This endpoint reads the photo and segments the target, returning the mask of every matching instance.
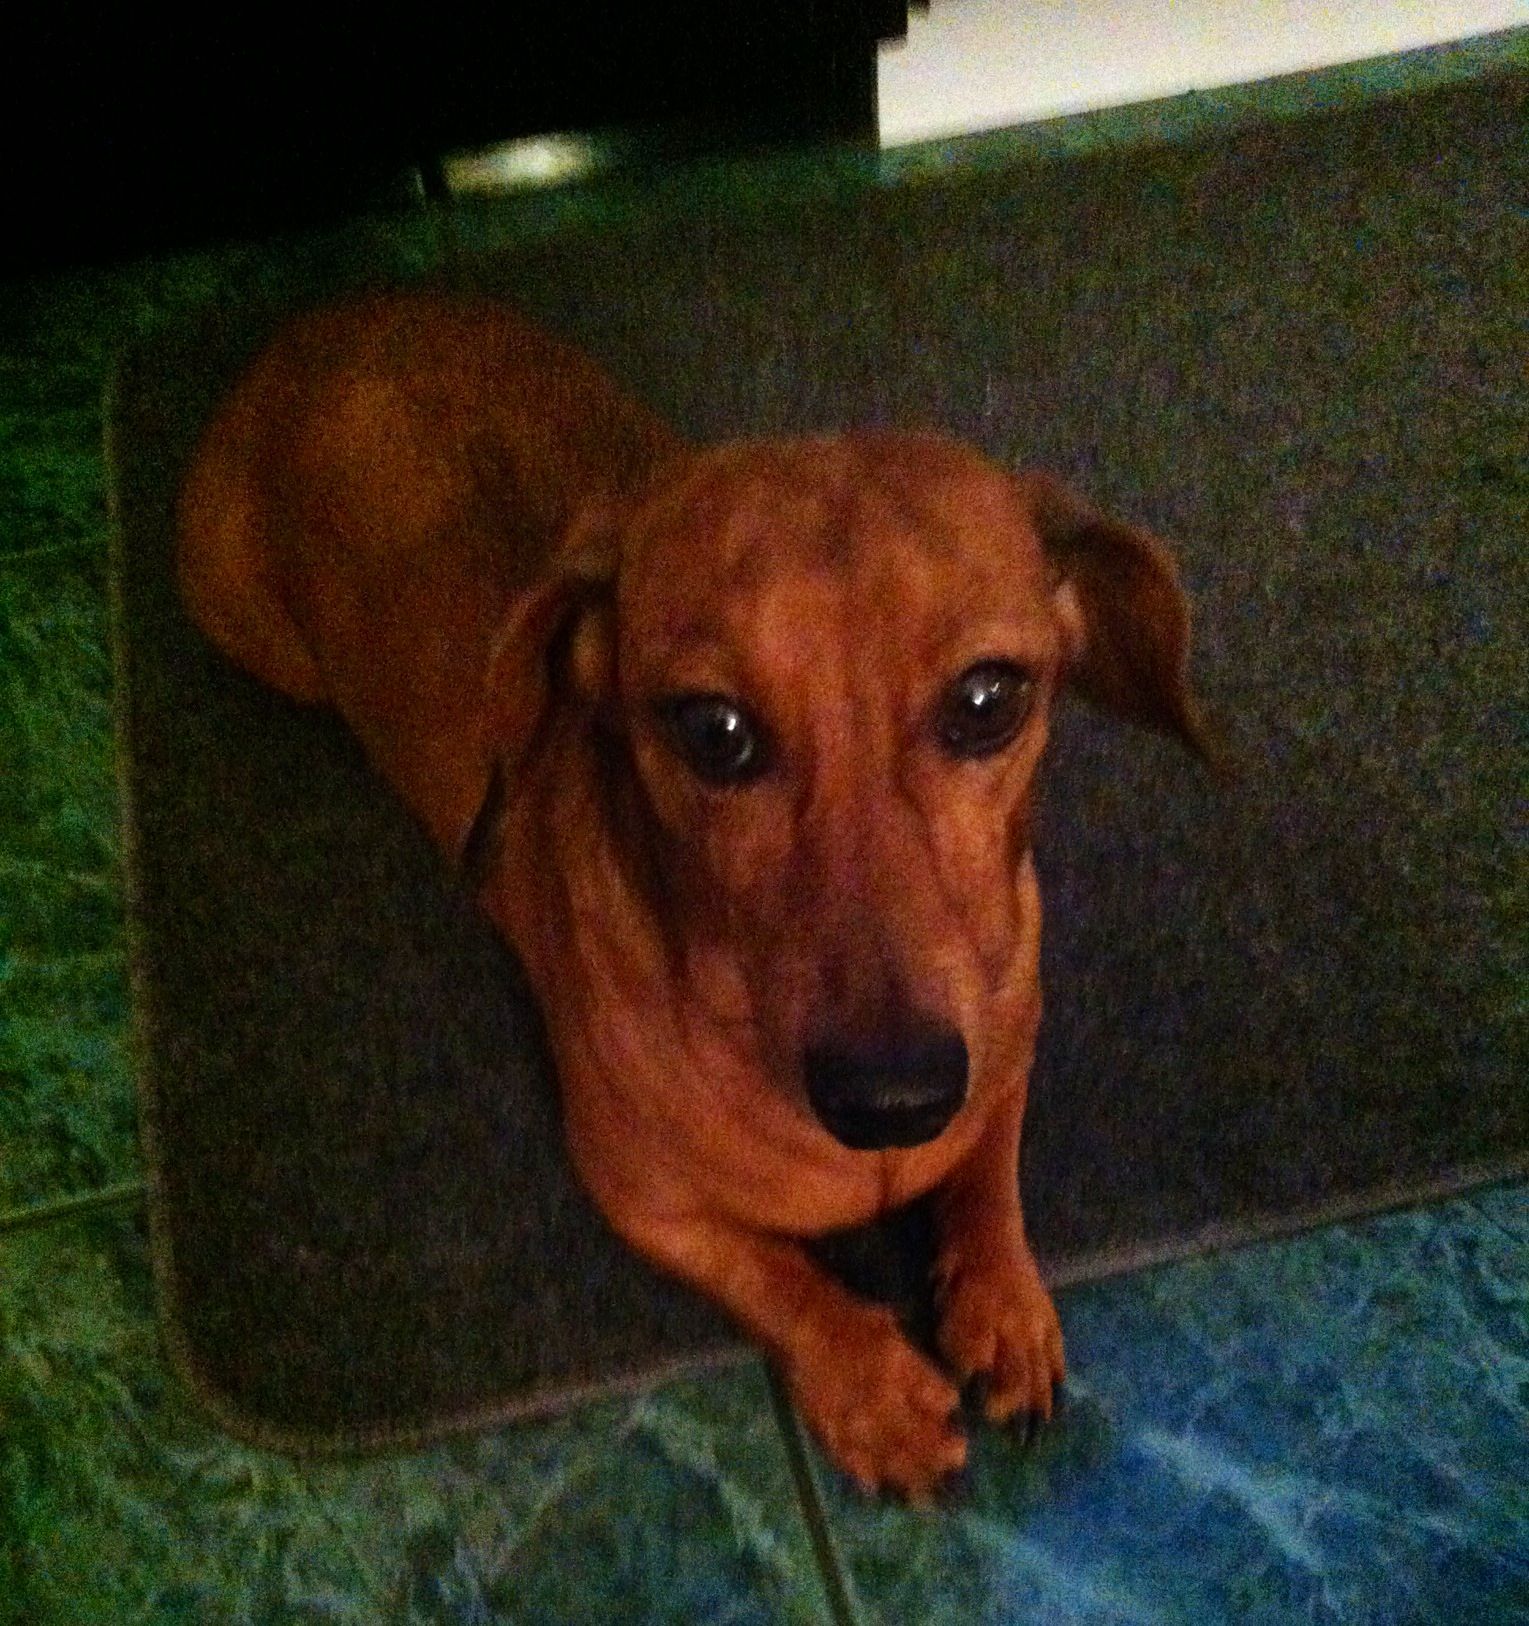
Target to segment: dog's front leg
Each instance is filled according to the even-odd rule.
[[[966,1441],[953,1419],[960,1397],[946,1377],[907,1342],[890,1310],[856,1298],[812,1263],[800,1246],[781,1236],[751,1231],[712,1215],[663,1216],[638,1214],[612,1217],[624,1238],[652,1262],[689,1283],[725,1308],[770,1355],[780,1370],[794,1405],[835,1463],[867,1491],[885,1487],[922,1501],[965,1462]]]
[[[1018,1161],[1025,1092],[1019,1091],[996,1112],[976,1146],[934,1193],[938,1243],[936,1286],[940,1310],[939,1347],[949,1364],[963,1379],[985,1379],[984,1412],[990,1421],[1003,1422],[1021,1412],[1049,1420],[1053,1406],[1053,1389],[1065,1376],[1062,1334],[1056,1311],[1026,1241],[1019,1198]]]

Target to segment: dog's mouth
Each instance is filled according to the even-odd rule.
[[[955,1033],[853,1052],[825,1045],[809,1048],[802,1061],[808,1101],[823,1126],[844,1145],[855,1150],[906,1148],[928,1143],[942,1133],[966,1100],[969,1062],[964,1042]]]

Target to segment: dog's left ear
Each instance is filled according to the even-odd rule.
[[[1148,532],[1102,514],[1053,475],[1032,470],[1019,477],[1020,487],[1045,551],[1057,571],[1058,605],[1070,642],[1069,679],[1088,700],[1120,718],[1170,734],[1208,763],[1214,764],[1219,754],[1192,692],[1189,679],[1189,606],[1168,547]]]
[[[499,634],[488,672],[487,708],[492,749],[510,774],[522,763],[559,704],[593,711],[607,698],[613,683],[614,645],[614,589],[621,508],[616,502],[596,501],[577,516],[541,577],[515,600]]]

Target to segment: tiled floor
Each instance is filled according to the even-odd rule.
[[[280,258],[238,251],[0,291],[0,1621],[607,1621],[1529,1621],[1529,1186],[1505,1185],[1447,1203],[1071,1289],[1060,1296],[1073,1367],[1065,1416],[1033,1449],[984,1433],[964,1501],[930,1514],[863,1502],[815,1459],[805,1472],[756,1365],[681,1381],[544,1422],[358,1463],[298,1464],[232,1444],[195,1415],[162,1368],[152,1322],[128,1061],[106,631],[100,393],[112,344],[185,303],[342,283],[359,269],[423,270],[437,253],[431,230],[352,230]]]

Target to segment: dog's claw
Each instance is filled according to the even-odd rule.
[[[992,1389],[992,1377],[988,1371],[976,1371],[965,1377],[961,1389],[962,1409],[964,1414],[971,1418],[986,1417]]]
[[[961,1505],[970,1499],[975,1486],[975,1476],[972,1466],[968,1463],[946,1475],[936,1488],[933,1500],[936,1507],[948,1509]]]
[[[1008,1427],[1017,1437],[1023,1451],[1029,1453],[1034,1449],[1045,1420],[1036,1412],[1027,1410],[1011,1417]]]

